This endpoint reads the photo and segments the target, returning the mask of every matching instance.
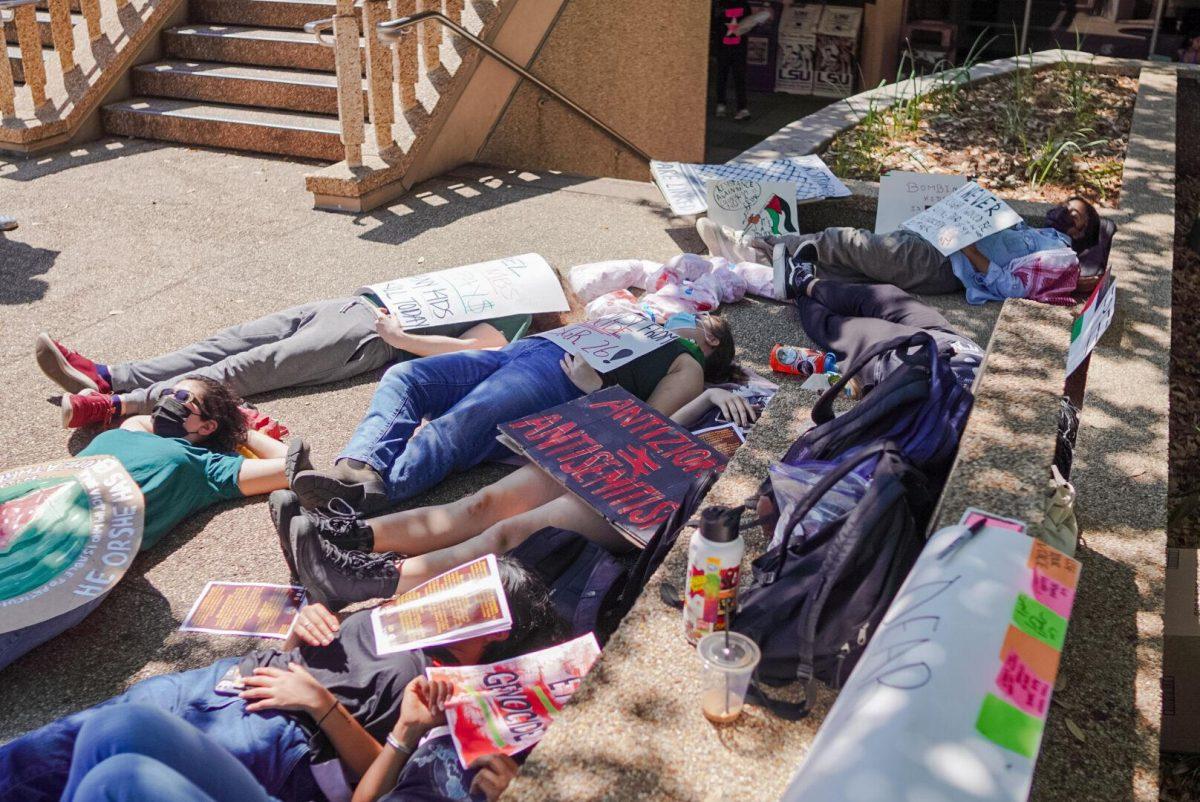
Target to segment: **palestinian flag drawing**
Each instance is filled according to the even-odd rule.
[[[90,457],[31,466],[0,472],[0,633],[19,629],[56,617],[106,593],[121,578],[141,543],[144,502],[139,488],[118,461],[110,457]]]

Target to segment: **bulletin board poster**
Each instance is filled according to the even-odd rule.
[[[815,4],[792,5],[783,9],[778,26],[776,59],[775,66],[775,91],[801,95],[811,95],[813,91],[814,70],[816,47],[816,34],[823,6]]]

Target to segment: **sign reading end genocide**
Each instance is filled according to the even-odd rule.
[[[961,188],[934,205],[903,223],[903,228],[915,232],[932,244],[946,257],[987,236],[1009,228],[1021,222],[1021,218],[1006,202],[974,182],[967,182]]]
[[[108,593],[122,577],[140,548],[145,506],[140,489],[117,459],[101,456],[58,461],[0,472],[0,635],[59,617]]]
[[[416,330],[449,324],[470,322],[512,315],[568,311],[569,305],[553,268],[539,255],[532,253],[390,281],[359,288],[358,293],[374,295],[406,329]]]
[[[728,459],[723,454],[619,387],[609,387],[543,412],[501,425],[500,441],[522,455],[527,457],[612,524],[639,548],[645,546],[656,530],[678,510],[696,478],[710,478],[723,469]]]

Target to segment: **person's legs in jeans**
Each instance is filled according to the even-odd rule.
[[[790,252],[809,242],[815,247],[817,262],[816,277],[852,282],[871,282],[897,285],[905,290],[933,294],[940,294],[961,291],[961,283],[954,275],[949,261],[932,245],[912,232],[894,232],[886,234],[875,234],[867,230],[847,227],[834,227],[809,235],[803,235],[787,240]]]
[[[215,800],[264,801],[269,799],[266,792],[245,766],[220,743],[178,717],[157,707],[144,704],[129,704],[99,709],[80,729],[75,742],[69,777],[62,798],[66,802],[100,799],[135,799],[131,796],[103,797],[90,796],[83,787],[93,773],[119,755],[136,755],[156,761],[172,772],[154,773],[160,781],[175,780],[175,773],[202,794]],[[102,787],[97,778],[92,778],[92,788]],[[104,775],[113,780],[111,767]],[[155,796],[142,799],[172,798]],[[206,798],[191,796],[182,798]]]
[[[108,594],[107,593],[78,607],[47,620],[16,630],[0,634],[0,669],[4,668],[14,661],[33,649],[78,624],[92,612]]]
[[[248,788],[249,793],[236,797],[218,798],[211,796],[181,773],[167,764],[138,754],[124,753],[105,760],[90,771],[70,798],[71,802],[179,802],[222,802],[226,799],[246,800],[250,802],[266,802],[273,799],[259,788],[257,794]]]

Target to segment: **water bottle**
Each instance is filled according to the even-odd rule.
[[[741,509],[710,505],[702,511],[700,526],[694,531],[689,545],[687,572],[684,595],[684,624],[686,637],[693,644],[706,634],[727,629],[736,600],[741,563],[746,545],[739,532]]]

